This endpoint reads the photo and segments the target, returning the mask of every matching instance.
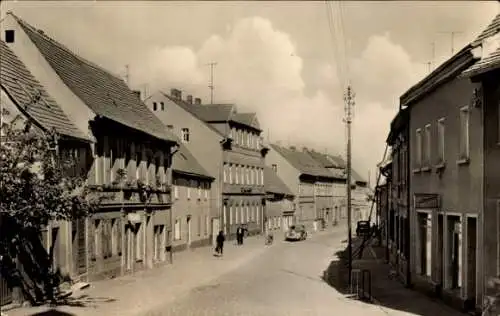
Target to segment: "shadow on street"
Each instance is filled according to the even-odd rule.
[[[390,266],[383,261],[385,248],[372,245],[371,249],[366,249],[362,252],[361,257],[355,256],[352,265],[354,269],[369,270],[371,275],[371,286],[366,285],[365,292],[371,292],[371,299],[361,300],[368,304],[374,304],[391,309],[402,311],[416,315],[426,316],[445,315],[450,316],[463,314],[445,306],[440,302],[438,302],[420,293],[404,287],[403,284],[394,279],[389,279]],[[331,261],[329,265],[323,273],[322,280],[328,284],[339,292],[354,300],[359,300],[355,294],[356,290],[350,291],[348,285],[348,251],[347,247],[343,250],[335,253],[335,259]],[[357,246],[361,245],[361,240],[356,238],[353,242],[353,253],[356,253]]]
[[[58,309],[52,309],[50,310],[33,314],[28,315],[30,316],[74,316],[75,314],[65,312],[57,310]]]

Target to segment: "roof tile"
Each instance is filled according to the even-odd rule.
[[[268,167],[264,167],[264,183],[266,192],[271,193],[283,194],[285,195],[292,196],[294,195],[290,189],[288,187],[276,173],[274,170]]]
[[[174,140],[175,136],[169,132],[157,117],[139,100],[134,92],[130,90],[123,80],[117,77],[100,67],[78,56],[62,45],[47,36],[41,31],[36,29],[24,21],[14,16],[28,36],[65,84],[93,111],[97,114],[160,139],[170,141]]]
[[[84,139],[88,139],[71,121],[65,114],[57,103],[48,93],[40,83],[17,57],[4,41],[0,41],[0,81],[1,85],[12,99],[20,106],[22,111],[28,115],[41,125],[41,127],[48,130],[54,129],[59,133],[63,135]],[[37,102],[33,101],[39,98]]]
[[[198,176],[205,178],[209,178],[214,179],[199,163],[196,159],[187,148],[185,145],[181,144],[178,152],[174,154],[173,159],[173,170],[180,173]]]

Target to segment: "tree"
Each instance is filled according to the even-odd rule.
[[[54,300],[56,295],[53,290],[57,283],[53,269],[52,248],[48,252],[44,251],[45,259],[37,256],[43,248],[40,238],[40,231],[52,220],[63,220],[70,221],[91,215],[101,202],[100,198],[90,198],[89,191],[86,186],[84,177],[74,176],[69,176],[67,172],[76,162],[59,158],[57,147],[57,133],[53,131],[42,132],[32,126],[31,122],[27,120],[22,129],[12,123],[3,123],[2,128],[2,138],[0,144],[0,255],[2,259],[2,275],[17,275],[17,279],[12,278],[13,286],[22,287],[25,295],[36,301],[47,299]],[[26,275],[35,279],[31,285],[24,284]],[[26,258],[30,258],[35,268],[27,268]],[[19,259],[24,257],[23,271],[19,271]],[[35,283],[42,284],[39,289],[32,290]],[[28,274],[41,273],[36,278]]]

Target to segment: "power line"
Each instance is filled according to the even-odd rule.
[[[208,87],[209,87],[210,91],[211,100],[211,104],[213,104],[214,98],[214,87],[215,89],[214,82],[214,69],[217,64],[217,62],[212,62],[207,64],[210,68],[210,79]]]

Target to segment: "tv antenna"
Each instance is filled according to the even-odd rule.
[[[217,64],[217,62],[212,62],[207,64],[210,68],[210,77],[209,86],[208,86],[210,90],[210,100],[211,104],[213,104],[214,98],[214,88],[215,90],[214,81],[214,73],[215,67]]]

